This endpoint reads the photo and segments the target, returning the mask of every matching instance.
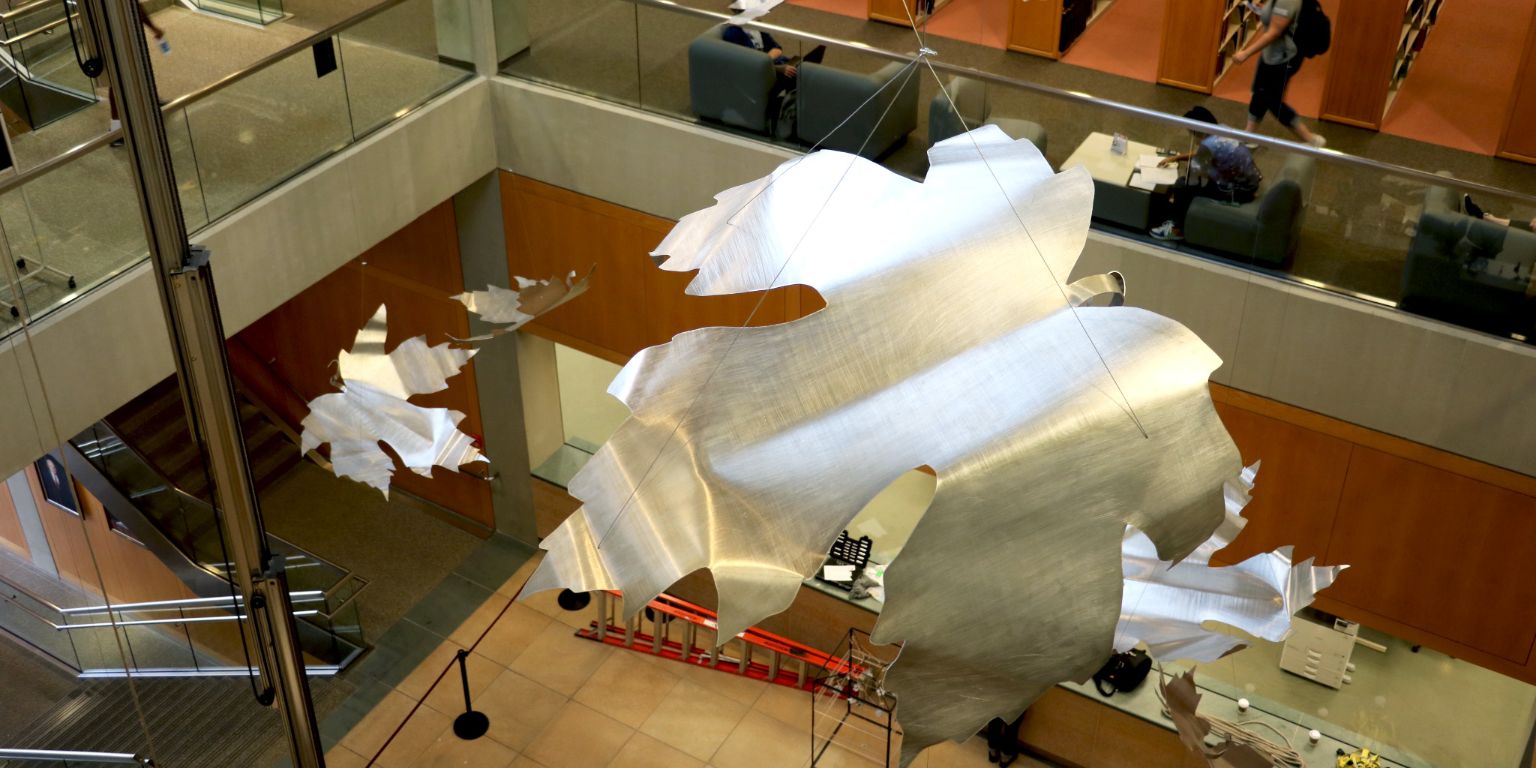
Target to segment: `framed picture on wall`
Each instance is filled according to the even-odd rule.
[[[55,454],[46,454],[34,463],[41,485],[44,497],[51,504],[77,516],[81,514],[79,504],[73,489],[72,481],[66,473],[62,461]]]

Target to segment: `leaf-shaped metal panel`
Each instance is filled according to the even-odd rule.
[[[1058,680],[1085,679],[1108,657],[1121,607],[1121,538],[1127,523],[1147,533],[1163,560],[1178,561],[1207,539],[1224,518],[1223,482],[1242,470],[1236,450],[1213,409],[1206,381],[1220,361],[1192,332],[1172,320],[1130,307],[1072,307],[1064,283],[1086,239],[1094,187],[1081,168],[1056,175],[1033,146],[988,126],[934,146],[927,180],[915,183],[853,155],[822,151],[785,164],[769,177],[721,193],[714,207],[685,216],[657,249],[667,271],[699,270],[687,293],[716,296],[804,283],[822,292],[827,308],[791,323],[761,328],[710,328],[684,333],[633,358],[609,389],[634,412],[569,486],[585,505],[543,542],[548,556],[525,589],[622,589],[631,612],[696,568],[713,572],[723,637],[786,608],[850,518],[903,471],[926,464],[940,477],[932,505],[886,576],[887,598],[875,639],[908,643],[887,681],[901,698],[905,759],[942,738],[963,738],[996,714],[1011,717]]]
[[[308,452],[328,442],[331,446],[331,460],[335,473],[375,487],[387,496],[395,464],[379,443],[387,444],[409,470],[428,477],[434,465],[454,469],[465,464],[485,460],[470,437],[457,429],[465,414],[449,409],[420,407],[407,401],[410,396],[444,390],[450,377],[457,375],[476,350],[454,348],[448,345],[427,346],[424,337],[412,337],[386,353],[387,313],[383,304],[358,333],[351,351],[342,351],[337,359],[342,391],[315,398],[302,424],[301,452]]]

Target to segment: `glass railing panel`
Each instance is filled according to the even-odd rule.
[[[348,144],[352,138],[344,77],[338,69],[317,74],[316,56],[306,50],[283,59],[187,106],[186,119],[209,219],[217,219]]]
[[[117,613],[119,624],[116,629],[135,671],[195,669],[195,662],[192,643],[183,623],[149,624],[136,624],[131,622],[169,618],[166,612],[150,613]]]
[[[50,173],[34,179],[10,193],[0,203],[8,241],[20,243],[17,256],[26,263],[10,267],[20,285],[18,296],[9,288],[0,291],[0,298],[19,307],[19,312],[33,322],[90,289],[114,277],[142,259],[147,249],[127,156],[120,150],[103,146]],[[28,244],[28,223],[33,242]]]
[[[235,621],[219,621],[215,622],[192,622],[184,626],[193,651],[193,659],[199,669],[248,666],[246,660],[239,624]],[[231,611],[208,611],[198,612],[201,616],[234,615]]]
[[[637,8],[623,0],[571,0],[564,2],[530,2],[527,6],[527,20],[530,43],[528,50],[513,57],[503,68],[504,72],[532,80],[554,84],[587,94],[635,106],[640,106],[640,79],[637,63]]]
[[[1016,138],[1044,137],[1044,155],[1053,168],[1066,169],[1108,155],[1116,134],[1124,137],[1130,155],[1105,164],[1096,183],[1095,229],[1187,254],[1230,264],[1516,340],[1536,340],[1536,314],[1531,313],[1534,202],[1515,193],[1488,192],[1480,206],[1492,216],[1484,220],[1462,212],[1462,183],[1437,184],[1415,171],[1277,143],[1259,142],[1249,145],[1263,181],[1249,203],[1196,190],[1188,163],[1177,164],[1175,181],[1137,190],[1130,182],[1138,156],[1189,152],[1199,139],[1169,117],[1070,93],[951,69],[941,56],[933,61],[945,86],[960,93],[965,126],[994,123]],[[615,0],[609,3],[537,4],[529,10],[529,49],[502,69],[505,73],[597,96],[736,134],[804,149],[826,138],[835,123],[849,121],[825,146],[852,152],[870,135],[872,155],[893,170],[920,179],[927,169],[925,150],[932,140],[958,132],[954,125],[933,124],[947,113],[934,77],[924,68],[915,75],[916,107],[894,106],[875,131],[876,114],[853,114],[861,99],[840,103],[834,120],[802,70],[792,83],[778,77],[773,87],[794,92],[792,109],[777,102],[763,114],[762,98],[738,98],[747,90],[761,90],[763,77],[732,71],[730,49],[718,48],[700,64],[688,52],[721,30],[725,15],[711,5],[706,13],[643,1]],[[892,53],[915,49],[917,38],[901,35],[875,54],[862,43],[830,42],[821,65],[840,74],[868,77],[891,67]],[[787,57],[807,57],[815,40],[785,25],[787,16],[769,16],[749,30],[766,26]],[[1244,105],[1215,101],[1209,106],[1228,127],[1242,125]],[[618,53],[632,53],[636,90],[613,86],[627,79],[623,63],[609,60]],[[634,17],[635,42],[624,39],[626,8]],[[1174,219],[1173,239],[1158,239],[1153,231]],[[609,21],[600,31],[570,31],[598,18]],[[593,33],[610,36],[600,47],[580,43]],[[602,47],[601,61],[585,54]],[[1183,238],[1186,224],[1196,233]]]
[[[203,191],[197,159],[193,143],[187,108],[165,113],[164,119],[176,184],[186,226],[189,232],[201,229],[211,221]]]
[[[341,67],[344,72],[354,135],[360,137],[395,119],[470,75],[463,69],[439,61],[441,48],[455,48],[454,30],[438,26],[434,18],[434,4],[428,0],[409,0],[345,30],[336,36]]]
[[[76,62],[71,36],[57,4],[40,12],[33,12],[20,21],[18,35],[21,39],[8,47],[12,56],[26,68],[28,79],[69,93],[90,103],[94,103],[93,81],[84,74]],[[78,16],[74,21],[78,28]]]
[[[0,582],[0,627],[21,641],[68,667],[80,669],[80,661],[69,634],[54,627],[62,621],[61,615],[50,605],[4,582]]]

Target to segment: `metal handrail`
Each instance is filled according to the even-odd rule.
[[[33,0],[35,1],[4,11],[0,11],[0,22],[8,22],[23,16],[29,15],[35,11],[48,7],[52,7],[56,4],[55,0]],[[69,5],[73,6],[77,4],[70,1]]]
[[[67,22],[66,21],[78,18],[78,14],[72,14],[66,17],[63,17],[36,28],[10,38],[0,39],[0,45],[10,46],[23,41],[39,34],[49,33],[55,28]]]
[[[1150,108],[1122,103],[1076,91],[1070,91],[928,58],[927,62],[936,70],[1066,101],[1100,108],[1205,134],[1219,135],[1314,158],[1432,184],[1495,196],[1536,206],[1536,194],[1529,194],[1349,154],[1163,113]],[[909,62],[915,55],[880,48],[864,43],[837,38],[758,20],[751,23],[757,28],[894,61]],[[624,0],[630,3],[723,22],[731,18],[730,14],[690,7],[673,0]]]
[[[69,761],[127,765],[136,765],[145,768],[152,768],[156,765],[151,758],[139,754],[56,750],[20,749],[0,748],[0,759],[33,760],[63,762]]]
[[[370,18],[403,3],[407,0],[381,0],[378,4],[323,29],[260,59],[251,65],[168,102],[160,107],[163,114],[185,107],[244,79]],[[0,182],[0,195],[10,191],[45,175],[122,137],[122,132],[119,128],[77,145],[50,159],[6,179]]]
[[[204,598],[192,598],[117,604],[58,609],[62,615],[88,615],[92,614],[166,610],[181,608],[210,608],[233,607],[243,603],[243,597],[239,595]],[[295,603],[325,600],[324,592],[316,589],[289,593]]]

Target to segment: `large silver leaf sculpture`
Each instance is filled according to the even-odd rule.
[[[1121,540],[1127,523],[1148,534],[1162,560],[1177,562],[1207,540],[1224,519],[1223,482],[1242,470],[1237,451],[1214,411],[1206,382],[1220,360],[1192,332],[1170,319],[1130,307],[1070,307],[1063,285],[1086,241],[1094,187],[1082,168],[1055,175],[1034,146],[986,126],[933,147],[926,181],[915,183],[856,156],[824,151],[784,164],[770,176],[723,192],[713,207],[685,216],[657,249],[668,271],[699,270],[687,293],[720,296],[804,283],[820,291],[828,307],[791,323],[761,328],[709,328],[688,332],[634,357],[609,388],[634,414],[573,480],[569,490],[585,504],[542,543],[549,554],[524,591],[622,589],[631,613],[694,569],[709,568],[716,582],[722,637],[786,608],[850,518],[902,472],[927,464],[940,478],[931,506],[886,576],[887,598],[874,639],[907,644],[887,683],[901,698],[904,761],[939,739],[965,737],[994,715],[1015,715],[1054,683],[1089,677],[1108,656],[1121,610]]]
[[[455,348],[446,344],[428,347],[423,336],[412,337],[386,353],[387,313],[383,304],[357,334],[351,351],[340,351],[337,362],[341,391],[320,396],[310,403],[311,410],[302,423],[301,451],[306,453],[328,442],[331,446],[330,458],[337,476],[351,478],[375,488],[387,495],[395,464],[379,443],[387,443],[409,470],[428,477],[434,465],[456,470],[460,465],[486,461],[469,436],[457,429],[465,414],[450,409],[422,407],[408,402],[410,396],[446,390],[448,378],[458,374],[476,350]]]
[[[1142,532],[1127,527],[1122,544],[1124,583],[1121,618],[1114,641],[1115,649],[1123,652],[1143,642],[1152,657],[1212,662],[1244,646],[1243,639],[1204,627],[1203,622],[1216,622],[1273,642],[1282,641],[1290,631],[1292,615],[1311,603],[1317,592],[1330,586],[1345,566],[1315,567],[1311,558],[1293,566],[1291,546],[1258,555],[1231,566],[1212,566],[1210,557],[1231,543],[1247,522],[1240,514],[1249,501],[1257,463],[1226,483],[1226,517],[1214,535],[1176,566],[1159,558],[1151,541]]]

